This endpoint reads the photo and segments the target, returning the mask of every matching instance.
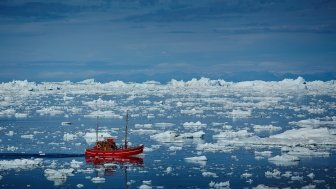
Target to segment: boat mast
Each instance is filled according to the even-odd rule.
[[[127,149],[127,137],[128,123],[128,109],[126,112],[125,120],[126,118],[125,131],[125,137],[124,142],[125,140],[124,148]]]
[[[98,117],[97,115],[96,122],[96,142],[98,142]]]

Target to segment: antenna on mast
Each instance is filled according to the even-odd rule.
[[[127,149],[127,137],[128,123],[128,118],[129,120],[128,115],[128,109],[126,112],[125,121],[126,119],[125,130],[125,137],[124,142],[125,140],[124,148]]]

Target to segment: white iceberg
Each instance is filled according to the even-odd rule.
[[[285,154],[283,155],[279,155],[269,158],[268,157],[268,161],[269,161],[279,166],[286,166],[297,165],[299,160],[301,159],[296,156],[288,155],[289,154]]]

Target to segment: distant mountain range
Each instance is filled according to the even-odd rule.
[[[97,81],[104,82],[115,80],[119,80],[127,82],[142,82],[152,80],[164,83],[171,81],[171,79],[182,80],[187,81],[193,78],[197,78],[206,77],[212,79],[222,79],[226,81],[230,81],[235,82],[256,80],[271,81],[279,81],[285,79],[295,79],[300,76],[304,78],[307,81],[322,80],[320,81],[336,80],[336,73],[310,73],[304,74],[282,73],[260,72],[249,71],[251,72],[239,72],[218,74],[216,75],[210,74],[188,73],[180,72],[157,74],[149,76],[144,74],[130,75],[127,76],[123,75],[113,75],[115,76],[107,75],[100,75],[94,79]]]

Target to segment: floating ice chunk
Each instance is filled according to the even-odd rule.
[[[267,171],[265,172],[265,176],[268,178],[272,178],[273,177],[279,179],[281,176],[281,172],[279,170],[275,169],[274,168],[273,172],[271,171]]]
[[[247,118],[251,116],[252,111],[250,110],[231,110],[233,111],[229,114],[234,118]]]
[[[323,120],[317,119],[308,119],[297,121],[289,122],[289,124],[294,125],[296,125],[302,127],[306,127],[317,128],[323,126],[331,126],[336,125],[336,121],[335,119],[325,118]]]
[[[186,122],[182,125],[186,128],[203,128],[207,126],[207,124],[204,124],[199,121],[195,122]]]
[[[92,109],[103,108],[108,108],[115,107],[117,104],[116,105],[115,101],[111,100],[106,101],[101,99],[102,98],[97,98],[99,99],[87,102],[82,102],[83,104],[88,106],[92,108]]]
[[[288,178],[292,176],[292,172],[290,171],[286,171],[285,173],[280,176]]]
[[[196,156],[194,157],[190,157],[184,158],[186,162],[191,163],[199,164],[200,165],[205,166],[206,164],[207,159],[206,156]]]
[[[171,167],[167,167],[165,171],[167,174],[171,173],[173,170],[173,168]]]
[[[315,178],[315,174],[313,173],[311,173],[307,175],[309,178],[314,179]]]
[[[250,136],[252,136],[252,133],[247,132],[247,130],[240,130],[236,132],[234,131],[225,131],[221,132],[218,134],[213,136],[213,138],[244,138]]]
[[[143,185],[139,186],[139,189],[152,189],[152,186],[150,186],[145,184],[141,184]]]
[[[166,132],[156,134],[151,136],[150,137],[150,138],[160,142],[168,143],[173,142],[182,142],[181,139],[180,135],[172,131],[164,131]]]
[[[157,133],[158,132],[157,130],[147,129],[131,129],[130,132],[138,135],[152,135]]]
[[[102,177],[94,177],[90,180],[94,183],[104,183],[106,179]]]
[[[12,170],[10,169],[17,170],[30,170],[39,167],[42,163],[43,160],[39,158],[35,158],[37,159],[24,159],[6,160],[1,160],[0,163],[0,169],[1,171],[8,170]]]
[[[147,180],[149,181],[143,181],[141,187],[140,185],[139,189],[152,189],[151,182],[151,180]]]
[[[241,176],[241,178],[246,178],[246,179],[253,176],[252,175],[251,173],[243,173]]]
[[[272,153],[272,151],[264,151],[260,152],[256,151],[254,152],[256,156],[271,157]]]
[[[302,181],[303,179],[303,177],[301,176],[292,176],[291,179],[293,181]]]
[[[206,143],[202,144],[197,144],[197,145],[196,149],[200,151],[214,152],[218,151],[225,152],[231,152],[233,149],[233,147],[225,145],[226,144],[220,143]]]
[[[79,188],[83,188],[85,186],[82,184],[77,184],[76,187]]]
[[[76,139],[78,137],[74,134],[68,133],[65,133],[63,137],[63,140],[66,141],[71,141]]]
[[[77,161],[73,159],[70,163],[70,167],[76,169],[80,168],[83,163],[84,162],[78,161]]]
[[[98,117],[109,118],[118,119],[122,119],[123,117],[123,116],[116,114],[112,111],[102,111],[98,110],[100,111],[94,111],[88,114],[89,115],[84,115],[84,117],[94,118]]]
[[[0,117],[11,117],[15,115],[16,111],[13,109],[8,109],[6,110],[0,111]]]
[[[302,156],[316,156],[327,157],[331,154],[329,152],[313,150],[303,147],[293,147],[295,148],[291,148],[288,152],[289,155]]]
[[[182,150],[182,147],[178,146],[170,146],[169,149],[169,151],[177,151]]]
[[[188,109],[179,111],[181,112],[181,114],[195,115],[196,114],[202,114],[205,112],[201,109],[197,109],[193,108],[194,109]]]
[[[280,131],[281,129],[281,127],[279,127],[271,125],[254,125],[253,127],[256,132],[260,132],[267,131],[271,132]]]
[[[71,174],[75,171],[74,170],[73,168],[62,168],[64,169],[59,169],[58,171],[65,174],[69,175],[73,175]]]
[[[259,184],[257,187],[253,187],[253,189],[278,189],[278,187],[270,187],[263,184]]]
[[[217,178],[218,177],[216,173],[210,172],[202,172],[202,176],[205,177],[212,177]]]
[[[88,144],[91,144],[96,142],[96,132],[89,132],[85,134],[84,137],[84,138]],[[99,132],[98,135],[98,140],[103,140],[103,139],[108,137],[112,137],[109,133],[103,132]]]
[[[212,181],[209,183],[209,187],[212,188],[220,189],[223,188],[230,188],[230,183],[229,181],[223,182],[216,182]]]
[[[28,114],[24,113],[15,113],[14,117],[15,116],[17,118],[27,118],[28,116]]]
[[[21,135],[21,138],[28,139],[33,139],[34,137],[34,135],[30,134],[26,134],[28,135]]]
[[[176,125],[172,123],[155,123],[154,125],[157,127],[170,127]]]
[[[298,157],[286,154],[282,155],[278,155],[274,157],[268,158],[269,161],[277,165],[284,166],[288,166],[295,165],[299,164],[297,163],[300,159]]]
[[[66,173],[61,172],[56,170],[50,169],[46,169],[44,172],[44,174],[47,180],[53,181],[55,186],[63,185],[66,181],[67,177]]]
[[[162,146],[158,145],[151,145],[150,149],[149,147],[145,147],[144,150],[146,152],[150,152],[158,149]]]
[[[309,184],[309,185],[304,186],[300,189],[315,189],[316,187],[316,185]]]
[[[138,129],[142,128],[143,129],[148,129],[152,128],[153,125],[151,124],[136,124],[135,123],[134,128]]]
[[[5,134],[8,136],[13,136],[14,135],[14,131],[7,131],[9,132]]]
[[[179,136],[182,138],[204,138],[202,137],[206,134],[202,131],[197,131],[199,132],[188,133],[184,133]]]
[[[64,113],[64,111],[59,109],[61,108],[59,107],[51,106],[53,107],[48,107],[40,109],[41,110],[37,110],[35,111],[41,115],[47,115],[54,116],[59,115]]]
[[[18,147],[12,146],[7,146],[6,150],[7,148],[7,151],[14,151],[18,149]]]
[[[315,141],[316,144],[327,144],[336,145],[336,138],[334,135],[330,134],[329,130],[326,128],[320,128],[316,129],[312,128],[299,128],[301,129],[296,129],[288,130],[282,133],[275,135],[270,136],[268,140],[266,141],[269,143],[285,145],[291,146],[296,145],[303,145],[310,144],[311,141]]]
[[[325,110],[321,108],[310,108],[312,109],[308,109],[308,112],[312,114],[322,114],[327,110]]]

